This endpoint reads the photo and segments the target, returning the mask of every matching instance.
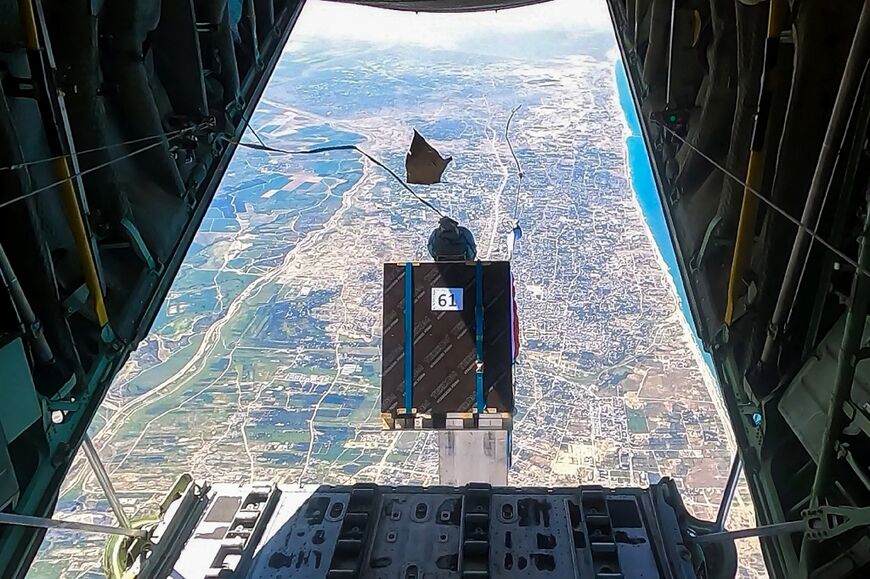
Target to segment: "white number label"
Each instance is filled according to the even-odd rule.
[[[432,288],[431,293],[431,311],[459,311],[463,310],[463,288]]]

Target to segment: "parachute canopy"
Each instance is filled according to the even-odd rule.
[[[452,161],[452,157],[442,157],[438,151],[433,147],[415,130],[411,145],[406,157],[406,182],[410,184],[431,185],[439,182],[448,164]]]

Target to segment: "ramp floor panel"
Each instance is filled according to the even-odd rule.
[[[342,579],[432,579],[544,577],[565,578],[694,578],[694,552],[679,524],[682,508],[674,483],[667,479],[648,489],[631,488],[614,490],[593,486],[570,488],[513,488],[470,485],[463,487],[390,487],[370,485],[308,487],[215,485],[209,493],[210,503],[175,563],[173,576],[188,579],[248,578],[253,579]]]

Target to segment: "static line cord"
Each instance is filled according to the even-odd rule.
[[[442,217],[445,215],[432,204],[420,196],[411,188],[392,170],[383,163],[355,145],[341,145],[327,146],[304,150],[299,150],[293,151],[265,145],[262,140],[252,126],[248,123],[248,127],[261,144],[241,142],[236,142],[236,145],[252,149],[287,155],[310,155],[338,151],[355,151],[385,171],[391,176],[407,191],[416,199],[421,203]]]
[[[246,118],[242,117],[244,122],[247,127],[255,137],[262,147],[268,147],[251,124],[250,122],[251,118]],[[254,111],[252,111],[250,116],[253,116]],[[241,144],[243,143],[238,143]]]
[[[29,192],[7,200],[0,202],[0,209],[54,188],[65,183],[99,170],[116,163],[160,146],[164,145],[164,139],[154,143],[141,147],[123,155],[72,174],[68,177],[59,180],[47,185],[34,189]],[[183,135],[200,129],[212,124],[210,123],[205,123],[179,130],[167,139],[171,141]]]
[[[152,135],[129,140],[109,145],[79,150],[75,151],[75,155],[78,156],[112,149],[125,146],[137,144],[156,139],[169,139],[190,130],[190,127]],[[73,155],[67,154],[55,155],[57,156],[48,157],[30,161],[23,161],[20,163],[0,167],[0,172],[16,170],[71,157]]]
[[[761,201],[790,222],[805,232],[814,240],[829,250],[843,261],[853,267],[855,271],[864,275],[870,277],[870,270],[865,269],[856,261],[835,247],[823,238],[812,228],[783,209],[756,190],[750,187],[742,180],[695,146],[672,129],[658,121],[654,121],[660,126],[690,148],[724,174],[739,184]]]
[[[504,134],[511,154],[517,168],[518,178],[516,189],[514,208],[513,207],[512,215],[514,219],[518,219],[517,211],[518,209],[522,181],[525,176],[518,158],[512,145],[510,138],[509,131],[512,119],[522,106],[522,103],[513,109],[506,124]]]

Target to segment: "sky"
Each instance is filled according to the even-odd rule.
[[[542,4],[502,11],[465,14],[420,14],[333,3],[320,0],[308,0],[294,31],[294,37],[367,42],[388,45],[392,44],[415,45],[437,48],[455,49],[470,45],[485,33],[491,33],[495,29],[502,34],[530,34],[549,31],[557,35],[576,34],[582,32],[601,32],[610,30],[611,24],[604,0],[554,0]]]

